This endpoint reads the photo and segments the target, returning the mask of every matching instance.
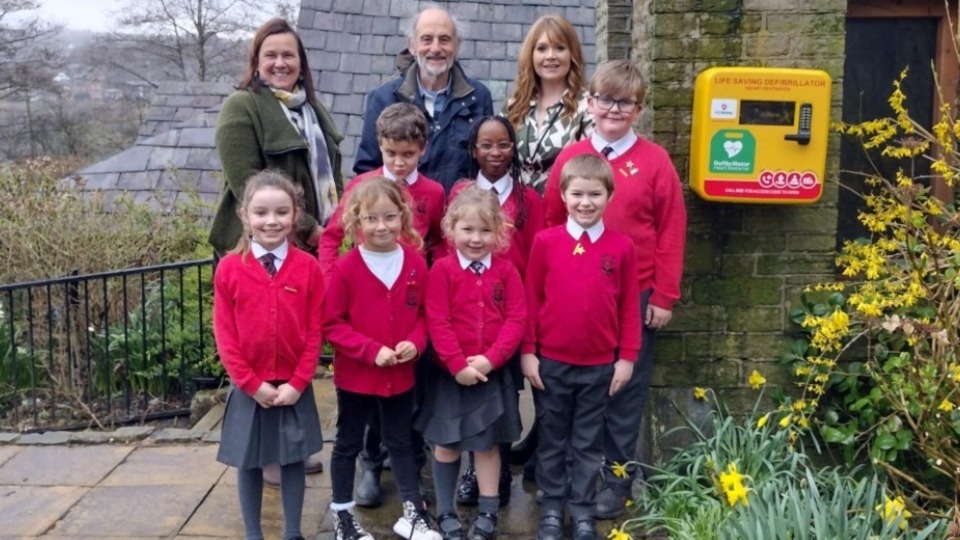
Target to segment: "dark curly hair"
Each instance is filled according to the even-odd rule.
[[[521,180],[522,168],[518,150],[518,141],[515,130],[507,118],[499,116],[486,116],[474,124],[470,132],[468,142],[468,149],[470,153],[469,174],[471,178],[476,179],[480,171],[480,167],[475,155],[478,133],[483,124],[492,121],[500,123],[506,131],[513,147],[508,171],[514,182],[510,197],[513,197],[518,209],[514,225],[519,230],[523,229],[527,221],[528,213],[524,198],[524,186]]]

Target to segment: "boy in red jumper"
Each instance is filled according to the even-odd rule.
[[[427,121],[421,110],[412,104],[403,102],[394,104],[386,108],[377,119],[376,125],[383,166],[355,177],[347,186],[346,190],[322,235],[319,246],[319,259],[325,276],[328,280],[333,267],[340,255],[339,251],[345,235],[340,220],[346,195],[362,181],[377,176],[383,176],[398,183],[404,190],[404,194],[413,213],[414,227],[424,241],[424,251],[429,263],[447,253],[441,228],[441,221],[445,210],[446,195],[442,185],[418,172],[419,159],[425,154],[428,135]]]
[[[603,451],[605,463],[603,484],[597,498],[597,518],[612,519],[623,513],[637,467],[628,466],[626,479],[612,474],[612,466],[636,461],[635,451],[653,366],[654,333],[670,321],[674,304],[679,299],[686,229],[686,213],[680,180],[667,152],[660,146],[635,134],[631,127],[640,115],[645,92],[644,82],[638,68],[627,59],[603,63],[598,67],[589,87],[588,110],[594,116],[596,129],[591,137],[565,148],[558,157],[548,180],[545,193],[545,209],[547,226],[557,225],[566,219],[560,191],[560,172],[566,162],[582,154],[604,156],[613,169],[617,195],[611,201],[603,220],[608,227],[631,238],[637,254],[637,273],[642,319],[642,346],[636,371],[626,389],[610,400],[605,415]]]
[[[631,378],[640,347],[640,315],[636,274],[636,257],[631,239],[604,226],[603,213],[614,192],[613,172],[603,158],[588,154],[572,159],[563,166],[559,185],[568,216],[566,223],[540,232],[534,240],[527,269],[528,331],[521,348],[522,371],[537,391],[541,411],[537,455],[537,485],[543,492],[541,518],[536,540],[561,540],[565,505],[570,511],[574,540],[595,540],[597,536],[594,523],[596,482],[601,455],[604,408],[610,396],[616,395]]]

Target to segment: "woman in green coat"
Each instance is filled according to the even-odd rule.
[[[259,28],[251,44],[246,72],[237,90],[224,102],[216,124],[216,145],[223,168],[224,188],[208,240],[220,255],[235,247],[242,232],[242,225],[237,214],[237,206],[249,177],[263,169],[274,169],[285,173],[303,189],[305,210],[298,225],[299,233],[297,241],[300,247],[314,253],[323,228],[336,206],[343,187],[339,144],[343,137],[335,126],[330,114],[317,100],[305,50],[295,30],[284,19],[274,18]]]

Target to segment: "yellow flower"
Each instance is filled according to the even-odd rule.
[[[629,476],[625,465],[617,463],[614,463],[611,468],[612,471],[615,477],[620,478],[628,478]]]
[[[707,400],[707,392],[705,388],[699,387],[695,387],[693,391],[693,395],[695,399],[702,400]]]
[[[784,417],[779,421],[779,425],[781,428],[785,428],[789,426],[792,420],[792,415],[788,415]]]
[[[748,381],[752,388],[758,389],[766,383],[766,379],[756,370],[753,370],[748,380]]]
[[[876,511],[880,512],[885,522],[889,524],[895,523],[899,520],[899,528],[905,530],[908,525],[907,521],[913,515],[905,507],[905,503],[902,496],[898,496],[893,499],[886,498],[884,503],[875,507]]]
[[[770,413],[768,413],[758,419],[756,424],[758,428],[763,428],[767,423],[769,419],[770,415]]]
[[[616,528],[611,529],[607,537],[608,539],[613,540],[633,540],[633,537],[628,533],[622,529],[620,529]]]
[[[750,490],[744,486],[743,479],[747,477],[739,473],[735,463],[730,463],[725,471],[720,473],[720,484],[729,505],[733,506],[738,502],[742,502],[744,506],[748,506],[747,494]]]
[[[938,410],[944,412],[948,412],[952,411],[955,407],[953,403],[946,399],[945,399],[938,405]]]

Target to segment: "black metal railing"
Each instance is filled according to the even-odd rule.
[[[0,286],[0,431],[34,431],[111,426],[189,411],[190,399],[199,385],[218,380],[222,373],[216,357],[210,322],[212,260],[201,260]]]

